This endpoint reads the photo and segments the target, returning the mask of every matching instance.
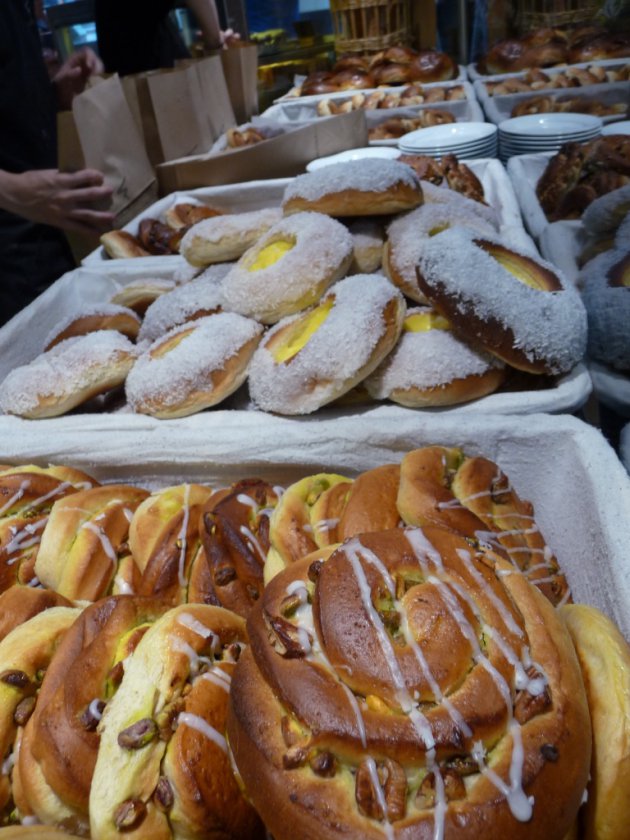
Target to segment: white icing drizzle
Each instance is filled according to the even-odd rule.
[[[133,511],[126,507],[122,508],[124,515],[128,522],[129,523],[131,523],[134,513]]]
[[[26,490],[30,486],[30,481],[27,479],[21,483],[19,488],[12,497],[8,499],[2,507],[0,507],[0,516],[4,515],[5,512],[16,502],[20,500],[23,496]]]
[[[196,730],[217,745],[224,753],[228,753],[226,738],[200,716],[185,712],[181,712],[178,716],[177,721],[178,725],[184,725]]]
[[[88,712],[95,720],[100,721],[102,717],[102,712],[99,707],[102,701],[98,698],[94,698],[90,703],[88,707]]]
[[[102,528],[91,521],[87,521],[80,527],[91,532],[98,538],[105,553],[116,567],[118,560],[116,552],[110,540]]]
[[[206,664],[211,667],[213,663],[211,661],[208,657],[201,656],[195,651],[193,647],[184,640],[175,636],[171,636],[172,649],[177,652],[182,653],[188,657],[190,665],[191,674],[197,674],[202,664]]]
[[[22,509],[21,514],[22,515],[37,507],[41,504],[58,495],[65,492],[69,488],[73,486],[70,482],[62,482],[55,488],[44,495],[30,502],[26,507]]]
[[[3,550],[7,556],[16,552],[25,550],[39,544],[41,540],[40,536],[34,536],[37,531],[43,530],[48,520],[48,517],[44,517],[36,522],[27,524],[22,530],[18,530],[9,542],[4,546]],[[7,561],[6,565],[11,565],[16,562],[18,558],[16,557]]]
[[[393,840],[394,836],[393,828],[388,818],[387,805],[385,798],[378,776],[376,764],[373,758],[370,755],[366,760],[366,765],[372,782],[372,786],[376,796],[377,802],[383,814],[384,822],[384,832],[387,837]]]
[[[365,724],[357,699],[351,689],[344,683],[340,680],[338,680],[345,693],[348,698],[351,707],[355,715],[361,743],[364,749],[367,749],[367,742]]]
[[[134,590],[130,584],[126,581],[120,575],[115,577],[114,582],[114,586],[120,594],[125,595],[133,595],[135,594]]]
[[[34,588],[43,588],[39,579],[37,576],[35,576],[29,580],[27,584],[27,586]]]
[[[244,525],[240,526],[239,531],[246,539],[250,551],[256,551],[263,562],[266,560],[266,553],[263,549],[254,533]]]
[[[297,594],[300,599],[301,604],[307,603],[308,599],[308,591],[306,586],[303,581],[298,579],[289,583],[286,588],[287,595]]]
[[[200,678],[210,682],[218,686],[228,693],[229,693],[231,685],[231,675],[214,665],[212,669],[203,673]]]
[[[429,571],[426,560],[431,561],[438,571],[444,571],[442,559],[440,554],[429,541],[421,530],[415,528],[404,531],[406,538],[418,560],[425,577]]]
[[[219,641],[219,637],[209,628],[197,619],[191,614],[183,611],[177,618],[177,623],[186,627],[202,638],[207,639],[212,639],[211,648],[213,653]]]
[[[522,631],[505,605],[488,584],[483,576],[480,572],[474,565],[469,551],[457,548],[456,552],[457,556],[461,559],[470,575],[477,585],[484,593],[496,609],[505,627],[513,634],[522,637],[524,632]]]
[[[38,818],[34,815],[26,815],[21,818],[21,825],[28,826],[37,825],[41,824]]]
[[[320,520],[314,523],[314,527],[316,531],[327,532],[335,528],[339,524],[340,518],[329,518]]]
[[[14,752],[11,752],[6,758],[2,764],[0,771],[0,775],[6,776],[10,775],[15,763],[15,757]]]
[[[255,500],[251,497],[243,493],[239,493],[236,498],[239,503],[249,507],[256,512],[258,511],[258,505]]]
[[[184,488],[183,519],[182,525],[177,539],[181,542],[178,571],[178,578],[181,587],[185,587],[187,583],[185,572],[185,562],[187,543],[187,531],[189,520],[190,510],[189,506],[190,490],[190,485],[185,483]]]

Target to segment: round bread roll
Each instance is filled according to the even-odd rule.
[[[163,489],[146,498],[136,509],[129,529],[129,547],[139,574],[136,595],[158,597],[174,606],[187,600],[204,602],[205,592],[199,592],[192,582],[197,578],[196,567],[206,563],[200,536],[200,516],[212,494],[209,488],[195,484],[184,484]]]
[[[94,601],[108,594],[118,570],[120,560],[129,552],[128,543],[129,526],[134,510],[148,495],[148,491],[131,485],[113,484],[79,491],[54,503],[42,538],[35,565],[36,575],[43,584],[69,599]]]
[[[99,728],[101,737],[89,801],[91,836],[96,840],[123,836],[172,838],[181,837],[221,837],[248,840],[264,836],[259,818],[241,793],[229,757],[225,731],[229,690],[235,663],[247,641],[243,618],[219,607],[191,604],[171,609],[150,627],[128,662],[119,689],[106,706]]]
[[[626,241],[626,247],[623,251],[616,249],[603,253],[589,262],[580,275],[580,284],[583,289],[583,299],[588,317],[588,353],[590,357],[623,371],[630,370],[630,332],[628,328],[630,321],[630,250]]]
[[[339,222],[320,213],[297,213],[277,223],[247,251],[225,277],[223,284],[223,292],[226,308],[257,320],[265,324],[271,324],[317,303],[328,287],[345,275],[353,256],[353,240],[347,229]]]
[[[458,74],[458,68],[456,63],[446,53],[434,50],[422,50],[411,61],[409,65],[409,81],[416,81],[427,83],[446,81],[456,78]]]
[[[381,275],[353,275],[334,285],[314,309],[283,320],[268,332],[253,358],[249,378],[250,395],[259,408],[283,414],[307,414],[334,400],[351,389],[373,371],[394,346],[401,332],[405,306],[402,295]]]
[[[569,371],[582,359],[586,346],[586,313],[576,289],[565,281],[552,265],[504,244],[499,238],[481,237],[463,228],[452,228],[433,237],[427,243],[420,258],[418,276],[419,287],[432,305],[452,323],[454,332],[465,340],[486,350],[517,369],[538,374],[560,374]]]
[[[412,408],[456,405],[483,397],[495,391],[505,380],[505,367],[495,358],[488,354],[476,351],[454,336],[449,322],[429,307],[419,307],[408,310],[403,326],[403,333],[396,347],[364,383],[369,393],[375,399],[387,399]]]
[[[468,456],[460,449],[432,446],[415,450],[405,455],[401,463],[397,506],[405,524],[417,526],[434,525],[455,531],[476,542],[480,542],[502,555],[555,605],[566,602],[570,597],[568,584],[551,550],[546,544],[536,522],[532,504],[520,498],[508,478],[498,465],[485,458]]]
[[[455,226],[463,226],[481,235],[493,235],[497,233],[496,226],[491,224],[471,206],[472,201],[456,202],[449,201],[443,204],[429,203],[421,206],[395,219],[387,228],[387,238],[383,253],[383,268],[386,275],[406,296],[419,303],[426,303],[426,298],[420,289],[418,279],[418,263],[426,244],[433,236]]]
[[[136,340],[140,327],[140,319],[134,310],[111,303],[100,303],[87,308],[87,310],[79,314],[74,313],[66,317],[47,337],[44,343],[44,351],[48,351],[65,339],[84,335],[101,330],[114,330],[121,333],[131,340]]]
[[[333,164],[296,177],[286,188],[282,205],[285,215],[311,209],[335,217],[384,215],[396,213],[419,206],[423,200],[422,189],[416,175],[409,167],[389,159],[366,158]]]
[[[161,295],[174,289],[176,285],[174,280],[147,277],[130,282],[118,291],[111,299],[111,303],[131,309],[139,316],[143,316],[149,306]]]
[[[0,509],[0,592],[16,584],[36,586],[39,582],[36,576],[34,567],[42,535],[48,520],[49,513],[55,501],[81,490],[99,485],[96,481],[82,471],[53,465],[44,468],[33,465],[19,467],[8,467],[0,472],[0,496],[4,501]]]
[[[37,700],[37,705],[23,733],[17,767],[21,788],[20,803],[42,823],[60,825],[83,837],[89,833],[89,803],[90,787],[100,741],[97,727],[105,707],[117,689],[125,669],[125,663],[151,624],[169,608],[159,600],[120,596],[104,598],[86,608],[65,634],[46,672]]]
[[[152,342],[164,335],[170,330],[181,325],[221,311],[223,302],[222,287],[222,278],[228,269],[220,265],[210,267],[219,271],[214,271],[175,288],[158,298],[146,311],[138,336],[138,342]]]
[[[570,604],[562,607],[561,612],[575,646],[583,675],[592,723],[593,739],[593,761],[586,801],[581,811],[584,840],[624,840],[628,831],[628,803],[630,799],[630,647],[612,621],[595,608],[582,604]]]
[[[563,838],[575,819],[587,781],[590,762],[590,721],[580,669],[568,632],[552,606],[520,575],[501,557],[443,529],[430,527],[363,534],[343,543],[325,562],[315,565],[307,558],[293,564],[270,581],[248,621],[251,647],[241,655],[232,684],[228,735],[237,768],[263,820],[276,840],[352,837],[370,838],[453,837],[462,838]]]
[[[176,327],[151,345],[138,359],[131,371],[126,383],[127,400],[134,411],[165,419],[187,416],[219,403],[239,388],[246,378],[250,360],[263,332],[261,325],[238,314],[222,312]]]
[[[277,223],[282,214],[278,208],[265,208],[248,212],[219,216],[205,220],[193,225],[183,237],[180,246],[180,252],[192,266],[203,267],[211,264],[229,262],[237,259],[249,248],[270,228]]]
[[[97,395],[122,385],[137,356],[136,347],[124,336],[115,330],[104,330],[66,339],[28,364],[14,369],[0,386],[0,409],[5,413],[32,419],[38,419],[62,415]]]

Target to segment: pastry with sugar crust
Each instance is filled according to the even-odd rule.
[[[44,344],[44,351],[48,351],[65,339],[101,330],[116,330],[134,342],[137,337],[140,327],[140,319],[136,312],[126,307],[111,303],[99,303],[87,308],[83,312],[71,314],[64,318],[46,338]]]
[[[230,262],[237,259],[280,219],[282,214],[279,208],[264,208],[257,210],[220,216],[204,220],[192,226],[183,237],[180,246],[180,252],[192,266],[203,267],[216,263]]]

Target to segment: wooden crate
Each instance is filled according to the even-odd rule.
[[[330,5],[337,53],[351,52],[372,53],[396,44],[409,44],[411,39],[410,20],[410,0],[331,0]]]
[[[565,27],[593,22],[603,5],[602,1],[584,0],[519,0],[517,7],[516,22],[519,33],[523,34],[539,28],[548,28]]]

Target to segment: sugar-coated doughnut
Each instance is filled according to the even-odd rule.
[[[104,330],[66,339],[28,364],[14,369],[0,386],[0,408],[3,412],[31,419],[60,416],[91,398],[121,385],[134,362],[137,354],[135,346],[121,333],[111,330]]]
[[[381,267],[382,263],[384,240],[384,232],[382,223],[378,219],[365,217],[350,221],[347,226],[352,235],[354,252],[352,262],[348,270],[349,274],[363,273],[368,274],[377,272]]]
[[[158,298],[147,310],[138,335],[138,342],[152,342],[173,328],[190,321],[221,311],[223,302],[221,287],[221,272],[208,275],[191,281]]]
[[[425,204],[436,204],[453,206],[459,209],[467,208],[472,213],[483,219],[498,230],[500,223],[500,218],[496,210],[492,207],[471,198],[447,186],[437,186],[429,181],[421,180]]]
[[[116,330],[132,340],[136,340],[140,327],[140,319],[136,313],[129,308],[109,303],[100,303],[89,306],[81,314],[73,313],[65,317],[46,338],[44,344],[44,350],[47,351],[65,339],[86,334],[100,330]]]
[[[282,206],[286,215],[304,210],[313,210],[337,217],[393,214],[414,208],[422,203],[423,197],[419,180],[411,169],[395,160],[367,158],[333,164],[296,177],[286,188]]]
[[[584,211],[582,215],[582,223],[587,230],[598,234],[616,230],[620,224],[630,212],[630,183],[595,199]]]
[[[255,319],[265,324],[272,324],[287,316],[307,308],[317,302],[330,285],[345,275],[353,257],[353,239],[346,227],[334,219],[319,213],[304,212],[282,219],[250,248],[224,278],[223,289],[226,308]]]
[[[625,250],[615,249],[604,253],[590,261],[581,273],[580,282],[583,288],[583,299],[588,315],[588,352],[591,357],[620,370],[630,371],[630,251],[627,241]]]
[[[264,208],[259,210],[213,217],[193,225],[183,237],[180,246],[180,252],[188,262],[195,266],[204,267],[214,263],[221,263],[236,260],[279,220],[282,214],[279,208]]]
[[[146,277],[133,281],[122,288],[112,297],[110,302],[130,309],[142,316],[150,305],[161,295],[174,289],[176,285],[175,279]]]
[[[376,399],[388,399],[408,407],[425,407],[454,405],[480,398],[496,390],[505,378],[504,365],[488,354],[475,351],[454,335],[447,320],[428,307],[419,307],[408,310],[399,342],[372,375],[364,381],[369,394]]]
[[[421,291],[418,284],[417,269],[418,261],[425,245],[432,237],[453,226],[463,226],[481,235],[492,235],[497,233],[497,229],[471,207],[472,201],[467,200],[462,203],[452,202],[441,204],[424,204],[414,210],[395,219],[387,228],[387,237],[383,253],[383,268],[386,275],[406,296],[419,303],[426,303],[426,297]]]
[[[552,265],[507,245],[500,239],[480,236],[463,228],[452,228],[437,235],[427,242],[419,263],[418,279],[420,288],[432,305],[452,323],[454,331],[465,340],[486,350],[516,368],[533,373],[559,374],[567,372],[582,359],[586,346],[586,313],[578,292]]]
[[[348,391],[373,371],[395,344],[401,332],[405,309],[403,296],[382,275],[352,275],[334,285],[313,309],[285,319],[268,332],[253,358],[249,378],[250,395],[259,408],[283,414],[307,414],[330,402]]]
[[[134,411],[166,419],[186,416],[217,404],[234,392],[246,379],[249,362],[263,331],[262,326],[238,314],[221,312],[175,328],[152,344],[138,359],[130,373],[126,385],[127,400]]]

